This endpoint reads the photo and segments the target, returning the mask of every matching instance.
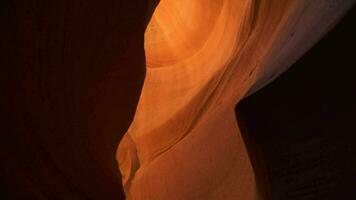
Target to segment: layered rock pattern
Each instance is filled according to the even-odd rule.
[[[355,1],[333,1],[329,0],[309,1],[252,1],[248,0],[236,1],[232,0],[216,1],[183,1],[163,0],[158,6],[148,27],[145,37],[145,45],[147,64],[147,75],[133,122],[119,145],[117,156],[122,174],[125,193],[129,199],[263,199],[256,185],[256,178],[238,125],[235,118],[234,107],[243,98],[267,84],[284,71],[331,29]]]
[[[184,0],[180,1],[162,0],[157,9],[158,1],[90,0],[64,1],[20,0],[2,0],[0,4],[0,86],[1,90],[0,113],[2,123],[0,153],[1,164],[0,169],[1,199],[124,199],[122,184],[128,199],[261,199],[261,194],[256,185],[256,178],[235,118],[234,107],[242,98],[267,84],[286,69],[336,24],[341,17],[353,4],[354,0],[317,0],[313,1],[249,0]],[[154,15],[146,31],[147,26],[154,11]],[[123,177],[119,174],[118,163]]]

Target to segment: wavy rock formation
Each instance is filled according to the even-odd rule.
[[[155,11],[145,35],[145,43],[147,70],[144,85],[134,119],[118,148],[117,155],[125,192],[129,199],[153,199],[157,200],[174,199],[264,199],[256,185],[256,180],[247,151],[235,118],[234,107],[244,97],[254,92],[268,83],[284,71],[334,26],[355,1],[351,0],[281,1],[224,0],[220,1],[184,0],[178,2],[173,0],[162,0]]]
[[[0,168],[0,199],[124,199],[124,190],[128,199],[138,200],[197,199],[261,199],[261,191],[257,188],[255,175],[235,118],[234,107],[242,98],[262,87],[286,69],[328,31],[353,4],[354,0],[193,0],[162,0],[157,9],[158,0],[77,0],[73,1],[19,0],[1,0],[0,5],[0,117],[1,121]],[[146,32],[147,26],[154,11],[154,15]]]

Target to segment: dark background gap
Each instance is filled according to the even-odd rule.
[[[263,89],[241,101],[236,107],[239,123],[255,169],[258,182],[263,194],[269,196],[274,200],[349,199],[356,199],[356,133],[355,129],[356,99],[356,80],[354,71],[356,66],[356,8],[354,7],[340,22],[340,23],[299,60],[285,73]]]

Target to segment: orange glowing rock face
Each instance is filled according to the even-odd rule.
[[[176,64],[177,62],[181,62],[190,58],[200,51],[207,42],[214,28],[222,9],[223,1],[209,0],[205,2],[213,5],[207,9],[202,5],[200,1],[183,0],[181,1],[167,0],[161,2],[157,8],[146,31],[145,40],[145,44],[147,63],[147,67],[162,67]]]
[[[234,107],[248,92],[254,91],[266,84],[286,69],[330,29],[354,2],[353,0],[322,0],[310,1],[306,0],[292,1],[268,0],[253,1],[249,0],[161,0],[146,31],[145,44],[147,71],[145,82],[134,119],[118,148],[117,157],[122,175],[124,188],[128,199],[140,200],[193,199],[262,199],[256,187],[256,178],[235,118]]]

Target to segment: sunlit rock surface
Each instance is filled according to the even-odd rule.
[[[117,153],[124,189],[128,199],[247,199],[263,199],[256,185],[256,178],[235,118],[234,107],[243,97],[254,92],[268,83],[284,71],[333,27],[354,2],[353,0],[279,1],[280,0],[269,1],[228,0],[218,1],[186,0],[178,2],[173,0],[161,0],[146,31],[145,42],[147,72],[143,89],[133,122],[120,144]]]
[[[122,180],[128,199],[253,199],[261,196],[255,180],[259,179],[252,170],[233,112],[233,107],[243,97],[261,88],[291,64],[333,26],[354,1],[347,0],[285,1],[280,0],[266,1],[183,0],[179,1],[163,0],[146,32],[146,60],[144,49],[144,37],[145,29],[158,2],[154,0],[102,0],[53,1],[35,0],[1,0],[0,5],[0,92],[1,143],[0,148],[0,199],[123,199]],[[118,154],[123,180],[120,175],[115,157],[118,144],[132,121],[140,95],[141,99],[132,126],[121,142]],[[142,96],[141,91],[146,71],[147,75]]]

